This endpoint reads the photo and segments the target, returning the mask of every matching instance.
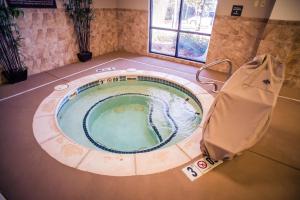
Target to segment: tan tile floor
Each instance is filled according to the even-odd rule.
[[[33,115],[41,101],[52,92],[54,86],[94,73],[96,68],[87,70],[90,67],[103,63],[99,68],[114,67],[118,69],[135,68],[159,71],[180,76],[195,82],[196,68],[188,66],[126,53],[118,52],[99,57],[87,63],[77,63],[29,77],[27,81],[11,85],[0,86],[0,98],[6,97],[49,82],[59,80],[32,91],[0,102],[0,191],[8,200],[19,199],[26,200],[65,199],[167,199],[187,200],[192,199],[273,199],[300,199],[300,102],[279,98],[269,130],[263,139],[250,150],[233,160],[224,163],[191,183],[181,170],[183,166],[161,173],[143,176],[119,177],[102,176],[80,171],[63,165],[49,156],[38,144],[33,137],[32,124]],[[220,73],[206,71],[201,75],[223,81],[225,76]],[[283,88],[281,95],[298,98],[299,90],[294,90]],[[86,70],[73,76],[64,77],[81,70]],[[124,58],[112,61],[108,61],[117,58]],[[206,90],[211,87],[205,86]]]

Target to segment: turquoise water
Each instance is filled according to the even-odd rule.
[[[79,94],[64,105],[58,114],[58,122],[61,128],[67,136],[76,142],[87,147],[100,150],[99,146],[114,150],[127,152],[138,151],[152,148],[163,143],[169,139],[171,141],[162,146],[164,147],[171,145],[191,135],[202,120],[202,110],[193,99],[186,94],[172,87],[158,83],[139,81],[125,81],[105,84],[97,86],[84,91]],[[91,140],[98,144],[92,143]]]

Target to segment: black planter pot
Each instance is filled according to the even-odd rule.
[[[91,59],[92,57],[92,52],[87,51],[85,52],[81,52],[77,54],[78,58],[81,62],[85,62]]]
[[[9,83],[13,84],[14,83],[20,82],[26,80],[27,80],[27,67],[26,69],[15,71],[4,71],[2,72],[4,76],[8,82]]]

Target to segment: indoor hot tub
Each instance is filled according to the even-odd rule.
[[[34,117],[33,126],[35,137],[44,150],[56,159],[65,164],[83,170],[101,174],[116,175],[148,174],[166,170],[187,162],[200,154],[199,143],[201,135],[202,120],[214,98],[199,86],[185,79],[175,76],[157,72],[129,69],[125,70],[105,72],[92,75],[55,87],[55,91],[48,96],[40,105]],[[153,162],[147,167],[152,169],[141,173],[137,172],[138,163],[148,158],[148,162]],[[113,168],[122,166],[122,171],[115,173],[110,169],[109,164]],[[49,123],[49,129],[42,131],[41,124]],[[150,165],[162,165],[157,163],[166,162],[162,167],[154,168]],[[132,158],[133,163],[129,162]]]

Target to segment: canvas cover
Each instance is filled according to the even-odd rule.
[[[251,147],[260,140],[270,124],[272,112],[277,100],[284,78],[284,65],[270,55],[256,56],[252,61],[245,64],[237,70],[225,84],[216,97],[206,117],[202,132],[201,148],[201,152],[215,160],[232,159],[234,156]]]

